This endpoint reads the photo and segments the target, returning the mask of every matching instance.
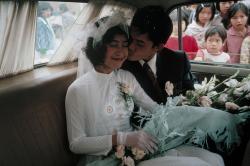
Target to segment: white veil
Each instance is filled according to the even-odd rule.
[[[78,42],[73,46],[78,49],[77,50],[82,50],[76,54],[78,54],[78,66],[77,77],[81,76],[92,69],[93,67],[89,60],[86,56],[84,50],[88,37],[94,37],[95,41],[98,42],[106,31],[113,26],[126,23],[128,26],[136,9],[133,7],[123,3],[114,1],[107,1],[107,2],[102,8],[99,13],[97,17],[93,19],[84,27],[84,29],[74,35],[77,38]],[[99,27],[102,27],[97,29],[97,27],[93,25],[95,22],[101,18],[108,16],[109,16],[108,20],[104,22],[101,22],[104,24]]]

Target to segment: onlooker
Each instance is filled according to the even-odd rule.
[[[55,46],[55,35],[53,30],[47,19],[48,18],[50,17],[53,10],[52,6],[47,2],[41,2],[40,4],[39,2],[37,14],[38,16],[37,21],[36,40],[36,50],[42,54],[46,54],[48,50],[53,50]]]
[[[230,57],[227,53],[223,52],[222,53],[223,44],[226,38],[227,33],[226,32],[225,28],[219,25],[218,26],[214,26],[208,29],[205,34],[205,49],[198,50],[197,57],[200,57],[202,61],[211,62],[218,62],[225,63],[230,61]]]
[[[195,14],[195,20],[189,25],[188,26],[186,31],[184,32],[188,35],[190,35],[194,36],[198,44],[199,49],[200,48],[204,48],[204,36],[206,31],[210,26],[215,14],[215,7],[213,4],[209,3],[202,3],[197,6]]]
[[[250,36],[247,36],[243,41],[242,43],[240,57],[240,63],[243,64],[250,64]]]
[[[67,34],[67,32],[73,24],[76,18],[75,17],[69,10],[66,4],[60,4],[59,7],[61,14],[62,18],[62,22],[64,30],[64,32],[66,32]]]
[[[192,23],[192,22],[195,18],[195,11],[197,7],[197,4],[194,4],[185,6],[184,7],[183,9],[185,13],[187,13],[188,17],[188,23]]]
[[[182,11],[182,17],[181,15],[182,23],[182,37],[183,49],[187,54],[189,59],[192,60],[194,59],[198,50],[198,46],[196,40],[193,36],[187,35],[186,36],[185,32],[184,32],[188,24],[188,21],[184,16]],[[173,31],[171,35],[167,41],[165,45],[165,47],[173,50],[179,50],[178,33],[178,19],[176,10],[174,10],[170,15],[170,17],[173,23]]]
[[[234,3],[230,8],[228,12],[228,17],[230,21],[230,25],[231,25],[228,31],[227,32],[227,39],[225,44],[224,49],[225,52],[229,53],[230,57],[230,62],[233,63],[239,63],[240,61],[240,51],[243,39],[247,36],[250,36],[250,27],[247,25],[248,17],[249,12],[247,6],[242,3]]]
[[[224,24],[222,25],[226,28],[228,26],[227,23],[227,14],[230,7],[230,6],[234,4],[234,1],[228,1],[226,2],[216,2],[216,8],[219,12],[220,13],[216,14],[211,24],[214,25],[214,26]]]

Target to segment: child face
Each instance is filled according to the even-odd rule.
[[[214,54],[215,54],[215,55],[220,53],[223,46],[223,42],[221,36],[220,38],[219,34],[215,34],[213,35],[208,37],[205,43],[206,44],[206,48],[209,53]]]
[[[199,22],[198,23],[203,26],[210,21],[210,20],[212,16],[212,11],[210,7],[204,7],[199,14],[198,17]]]
[[[227,14],[228,11],[231,5],[234,4],[234,1],[230,1],[226,2],[220,2],[219,5],[221,14],[223,15]]]
[[[107,48],[105,58],[103,67],[104,67],[107,72],[108,73],[116,69],[120,68],[122,64],[126,59],[128,55],[128,39],[123,35],[115,35],[114,39],[109,43],[107,44]]]
[[[231,23],[233,28],[237,31],[243,31],[245,29],[247,22],[248,17],[245,15],[245,13],[240,10],[236,12],[236,13],[230,20]]]

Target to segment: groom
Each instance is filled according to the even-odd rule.
[[[171,34],[173,26],[171,20],[166,13],[162,7],[158,6],[148,6],[137,10],[132,20],[131,25],[131,38],[132,40],[129,46],[129,53],[128,60],[123,64],[123,69],[127,70],[134,74],[134,75],[146,93],[155,101],[159,103],[165,103],[168,96],[165,90],[165,85],[168,80],[174,85],[174,91],[173,95],[185,94],[186,90],[193,89],[193,82],[192,75],[190,71],[190,64],[185,53],[183,52],[175,52],[171,50],[163,47]]]
[[[183,52],[175,52],[163,47],[171,34],[173,26],[170,19],[161,6],[147,6],[137,10],[131,22],[131,42],[129,46],[129,55],[128,60],[124,63],[122,68],[129,71],[134,74],[134,75],[146,93],[155,101],[159,103],[165,103],[168,96],[165,91],[165,85],[168,80],[174,84],[174,91],[173,95],[178,95],[182,93],[184,94],[186,90],[193,89],[193,83],[192,75],[190,71],[190,64],[185,53]],[[199,165],[206,165],[207,164],[215,166],[223,166],[224,164],[222,158],[217,154],[208,152],[207,150],[191,146],[180,146],[166,152],[167,158],[158,159],[161,164],[167,163],[171,165],[171,161],[167,160],[171,157],[173,164],[186,165],[192,164],[192,160],[188,160],[191,158],[201,159]],[[136,118],[132,120],[136,125]],[[205,164],[202,161],[208,162]],[[151,165],[150,163],[145,164]]]

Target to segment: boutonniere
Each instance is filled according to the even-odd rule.
[[[173,83],[172,83],[169,81],[168,80],[165,84],[165,90],[168,95],[168,96],[172,96],[173,94],[174,87]]]
[[[129,87],[130,86],[124,83],[118,82],[118,87],[122,97],[125,101],[126,107],[127,107],[129,111],[133,111],[134,107],[134,104],[132,95],[131,88]]]

